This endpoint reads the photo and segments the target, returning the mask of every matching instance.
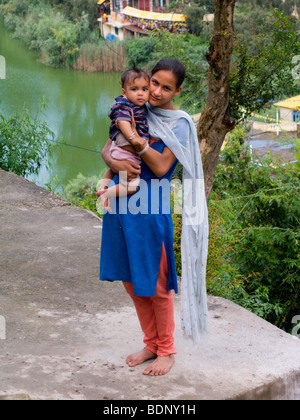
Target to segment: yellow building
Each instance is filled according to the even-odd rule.
[[[276,106],[280,108],[280,119],[287,122],[298,122],[299,119],[300,121],[300,95],[294,97],[283,100],[274,104]]]
[[[171,32],[182,32],[187,30],[185,22],[185,18],[183,14],[173,13],[165,13],[170,0],[98,0],[97,3],[100,9],[100,16],[98,19],[101,36],[105,39],[110,40],[117,39],[122,40],[128,37],[148,35],[150,31],[157,28],[169,30]],[[137,7],[129,7],[128,3],[135,6]]]

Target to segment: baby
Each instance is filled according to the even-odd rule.
[[[116,103],[111,108],[109,116],[112,120],[109,131],[109,136],[112,141],[110,152],[112,158],[119,160],[127,160],[141,165],[141,158],[131,143],[131,141],[135,136],[135,129],[140,137],[146,140],[148,145],[149,135],[147,120],[147,108],[145,104],[149,99],[149,77],[144,71],[137,69],[132,69],[127,71],[123,74],[121,79],[122,87],[122,95],[115,98]],[[100,197],[104,207],[107,211],[112,211],[110,205],[110,197],[123,196],[136,192],[140,182],[139,174],[136,178],[129,182],[124,174],[120,173],[120,184],[107,188],[110,182],[115,174],[110,168],[104,175],[97,193]],[[132,117],[134,117],[135,125],[134,131],[132,124]]]

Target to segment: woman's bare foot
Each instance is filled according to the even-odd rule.
[[[133,367],[140,364],[144,363],[147,360],[152,359],[157,357],[156,354],[149,350],[145,348],[140,351],[136,353],[134,353],[130,355],[126,358],[126,364],[127,362],[128,366]]]
[[[173,354],[165,356],[158,356],[157,359],[148,366],[143,373],[144,375],[159,376],[164,375],[169,372],[173,365],[175,361],[175,358]]]

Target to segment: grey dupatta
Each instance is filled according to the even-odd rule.
[[[192,338],[195,343],[199,343],[202,334],[208,331],[208,318],[206,284],[206,268],[208,244],[208,214],[205,194],[203,170],[197,134],[193,121],[184,111],[176,110],[166,110],[148,105],[148,120],[150,135],[156,138],[160,138],[174,154],[183,167],[183,174],[182,183],[183,191],[181,250],[182,265],[181,290],[182,324],[185,335]],[[189,135],[183,133],[182,139],[176,137],[171,128],[181,117],[189,122]]]

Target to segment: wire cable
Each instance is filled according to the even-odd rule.
[[[101,154],[102,152],[103,151],[99,151],[83,147],[66,143],[61,141],[57,141],[49,139],[47,140],[56,144],[54,145],[58,146],[62,145],[71,147],[86,151],[92,152],[94,153]]]

